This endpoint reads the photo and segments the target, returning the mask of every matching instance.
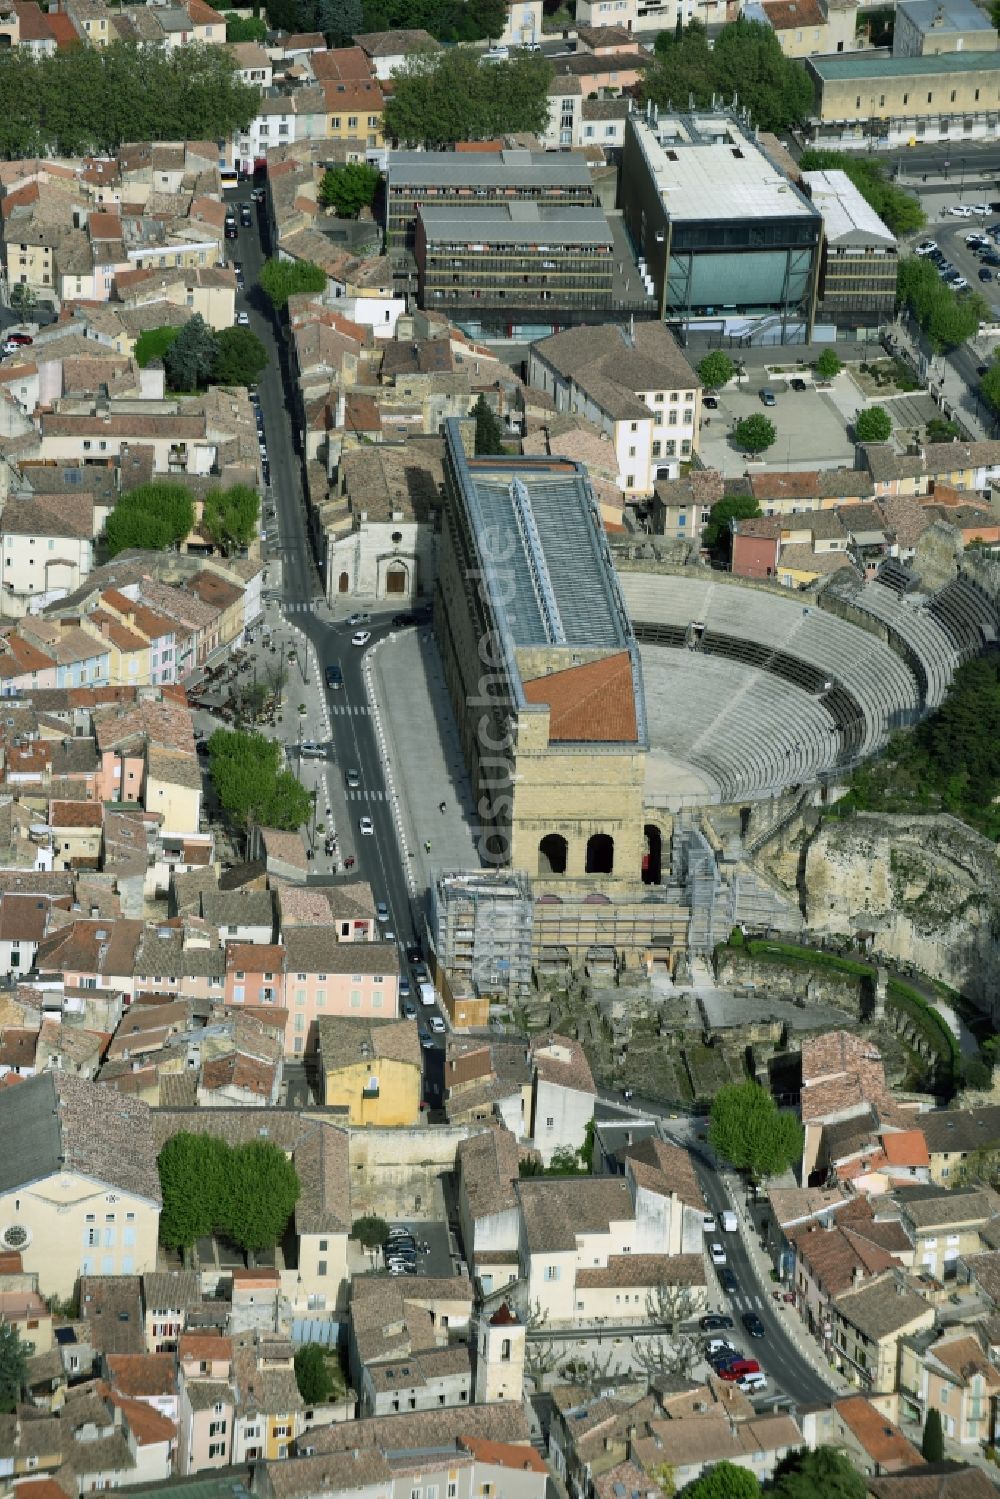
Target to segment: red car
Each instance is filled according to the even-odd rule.
[[[734,1382],[747,1375],[761,1373],[761,1368],[757,1360],[741,1359],[727,1366],[719,1372],[719,1376],[723,1381]]]
[[[8,333],[5,337],[5,341],[11,344],[22,346],[29,346],[33,344],[33,339],[30,335],[18,332]]]

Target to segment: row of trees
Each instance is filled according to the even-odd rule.
[[[803,171],[826,170],[839,170],[844,172],[894,235],[899,236],[919,230],[926,221],[926,216],[917,199],[887,179],[883,165],[873,158],[822,148],[809,148],[802,153],[798,164]]]
[[[201,524],[201,529],[213,543],[227,553],[238,547],[247,546],[256,533],[260,507],[260,498],[256,491],[247,486],[237,485],[230,488],[209,491],[204,497]]]
[[[283,752],[279,744],[258,734],[221,730],[217,730],[208,741],[210,772],[219,802],[229,817],[245,830],[262,826],[294,831],[307,823],[311,807],[310,797],[297,778],[283,764]]]
[[[698,366],[698,373],[703,387],[711,391],[719,390],[728,384],[737,375],[737,367],[733,360],[722,350],[716,350],[703,357]],[[813,366],[816,376],[823,380],[830,380],[838,374],[843,366],[833,347],[822,350]]]
[[[977,333],[980,322],[989,319],[991,315],[987,304],[978,292],[956,293],[942,282],[934,265],[926,259],[908,255],[900,260],[897,284],[897,296],[899,303],[910,311],[937,352],[943,352],[958,346]]]
[[[244,386],[254,383],[268,362],[267,350],[262,342],[249,328],[235,326],[216,331],[197,312],[184,325],[146,330],[136,342],[136,358],[142,367],[155,358],[162,359],[169,388],[177,391],[192,392],[212,384],[227,386]]]
[[[267,0],[266,13],[271,27],[295,32],[323,31],[330,46],[348,45],[355,34],[395,29],[424,30],[438,40],[448,43],[498,37],[504,29],[507,8],[504,0]]]
[[[295,1169],[282,1150],[270,1142],[256,1140],[232,1148],[223,1140],[207,1135],[182,1132],[169,1139],[157,1157],[163,1203],[159,1229],[161,1242],[169,1248],[187,1251],[203,1236],[218,1232],[251,1254],[273,1247],[282,1238],[299,1196],[299,1184]]]
[[[234,70],[234,60],[226,48],[203,46],[168,49],[116,42],[104,48],[79,46],[41,57],[18,47],[0,53],[0,156],[7,158],[113,152],[126,140],[217,140],[246,126],[258,110],[259,90],[244,83]]]
[[[741,19],[723,27],[711,46],[705,26],[696,20],[677,32],[661,32],[656,39],[654,62],[644,75],[643,95],[661,107],[687,108],[691,97],[696,108],[710,108],[714,96],[739,97],[740,103],[748,107],[757,127],[773,131],[788,127],[811,113],[814,91],[804,67],[785,56],[773,28],[763,23]]]
[[[543,54],[515,52],[508,61],[481,66],[475,53],[462,47],[439,53],[412,56],[396,76],[393,93],[386,102],[384,117],[386,134],[405,143],[435,148],[453,145],[456,141],[487,139],[520,132],[541,133],[549,122],[548,86],[554,70]]]
[[[121,551],[135,548],[158,551],[177,545],[187,537],[194,524],[195,515],[193,501],[188,491],[182,485],[165,482],[152,482],[125,493],[118,501],[106,524],[106,545],[109,556],[114,557]]]
[[[677,1499],[756,1499],[765,1493],[775,1499],[864,1499],[868,1491],[865,1479],[845,1454],[830,1446],[819,1446],[812,1450],[803,1448],[792,1452],[778,1464],[773,1479],[764,1490],[755,1473],[727,1461],[720,1462],[680,1491]]]

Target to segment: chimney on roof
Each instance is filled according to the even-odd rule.
[[[852,1282],[855,1287],[861,1284],[864,1277],[864,1273],[862,1267],[856,1264],[853,1268],[852,1273]]]

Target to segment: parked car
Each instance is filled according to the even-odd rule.
[[[757,1313],[749,1311],[742,1315],[742,1323],[748,1335],[753,1338],[763,1338],[765,1335],[765,1330],[763,1322]]]
[[[742,1394],[749,1395],[762,1394],[767,1388],[767,1380],[763,1372],[759,1371],[744,1376],[736,1381],[737,1387]]]
[[[23,346],[25,347],[33,345],[33,337],[22,331],[8,332],[5,336],[5,340],[15,346]]]
[[[240,222],[243,227],[251,227],[253,221],[249,206],[245,204],[240,207]]]
[[[917,256],[922,257],[930,254],[938,248],[936,242],[931,239],[926,239],[916,246],[914,252]]]
[[[759,398],[765,407],[774,407],[777,403],[776,397],[774,391],[769,387],[763,387],[759,392]]]
[[[715,1355],[738,1352],[731,1343],[724,1339],[720,1338],[712,1338],[707,1341],[705,1352],[707,1357],[711,1358]]]
[[[368,624],[371,617],[369,613],[365,612],[358,612],[348,616],[346,621],[347,625],[353,628]]]
[[[960,275],[950,279],[950,284],[955,291],[963,291],[969,287],[969,281],[964,277]]]
[[[730,1316],[720,1313],[710,1313],[700,1317],[699,1326],[702,1331],[731,1330],[734,1326],[733,1320]]]
[[[446,1026],[444,1021],[438,1014],[432,1014],[429,1019],[429,1024],[432,1032],[436,1034],[444,1034],[446,1031]]]
[[[379,923],[384,924],[389,921],[389,911],[386,902],[378,901],[376,907],[376,913]]]
[[[249,327],[250,321],[248,312],[244,311],[238,311],[235,316],[235,325],[242,327]]]
[[[403,1001],[402,1008],[403,1017],[409,1020],[414,1020],[417,1016],[417,1009],[411,1000]]]
[[[409,998],[411,991],[409,980],[405,975],[400,977],[398,985],[398,992],[401,999]]]
[[[972,206],[963,204],[951,206],[947,211],[951,216],[964,218],[968,218],[972,216],[975,211]]]
[[[747,1376],[761,1374],[761,1367],[755,1360],[745,1359],[738,1359],[723,1369],[719,1370],[719,1377],[728,1382],[734,1382]]]
[[[992,271],[987,267],[982,267],[978,273],[978,279],[982,282],[989,282],[993,280]]]
[[[702,400],[702,404],[705,409],[711,410],[715,410],[719,408],[719,400],[717,396],[713,395],[705,395]]]
[[[806,381],[800,377],[794,377],[789,381],[790,389],[797,392],[804,392],[808,387]]]

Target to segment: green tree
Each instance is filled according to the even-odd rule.
[[[927,442],[935,444],[952,442],[961,438],[961,431],[955,422],[941,418],[932,418],[925,424],[925,431]]]
[[[761,1493],[760,1483],[754,1473],[723,1459],[681,1490],[679,1499],[756,1499]]]
[[[306,1405],[313,1406],[325,1404],[330,1394],[333,1383],[328,1368],[326,1352],[323,1346],[317,1343],[307,1343],[296,1350],[294,1357],[295,1376],[299,1392]]]
[[[883,166],[871,157],[824,148],[809,148],[802,153],[799,164],[803,171],[839,170],[844,172],[894,235],[900,236],[922,228],[927,218],[917,198],[887,179]]]
[[[125,549],[163,550],[184,540],[194,526],[194,506],[188,491],[180,485],[154,481],[121,495],[107,522],[105,535],[108,555],[112,557]]]
[[[233,326],[222,330],[215,338],[215,358],[211,373],[211,382],[223,386],[246,386],[255,383],[268,362],[268,353],[262,341],[247,327]]]
[[[771,1499],[839,1499],[865,1499],[867,1488],[865,1480],[844,1454],[829,1446],[820,1446],[812,1450],[800,1449],[790,1454],[778,1465],[769,1492]]]
[[[962,1065],[962,1074],[964,1082],[968,1087],[978,1090],[985,1090],[991,1086],[992,1078],[992,1069],[980,1056],[964,1058]]]
[[[328,169],[324,172],[319,189],[319,200],[324,207],[333,207],[339,217],[356,218],[362,209],[372,206],[380,179],[380,174],[377,168],[366,163],[354,162]]]
[[[267,35],[267,25],[263,19],[255,16],[243,18],[232,11],[222,12],[226,22],[226,34],[227,44],[232,45],[249,42],[265,43]]]
[[[475,420],[475,451],[477,455],[501,455],[504,450],[502,426],[497,416],[483,395],[480,394],[470,414]]]
[[[927,335],[935,350],[941,352],[960,345],[977,332],[979,324],[989,316],[989,310],[979,293],[967,292],[957,294],[940,281],[933,264],[918,256],[905,256],[900,260],[897,281],[897,300],[901,306],[907,308]]]
[[[12,309],[22,315],[34,309],[37,299],[34,289],[26,283],[20,282],[14,282],[10,289],[10,305]]]
[[[242,827],[261,826],[290,830],[304,826],[310,814],[311,800],[305,789],[291,772],[282,768],[282,751],[278,744],[259,735],[218,729],[208,742],[210,772],[219,802],[232,820]]]
[[[21,1339],[16,1325],[0,1320],[0,1413],[9,1414],[13,1412],[20,1401],[27,1377],[27,1350]]]
[[[191,391],[208,384],[211,378],[219,355],[219,339],[200,314],[196,313],[179,330],[164,352],[163,359],[168,382],[174,390]]]
[[[201,529],[216,545],[228,552],[237,547],[247,545],[255,534],[260,510],[260,500],[256,491],[246,486],[234,486],[230,489],[209,491],[204,498]]]
[[[858,412],[854,424],[857,441],[863,443],[883,443],[889,440],[892,430],[891,418],[883,406],[876,405]]]
[[[351,1237],[361,1243],[365,1249],[381,1249],[388,1240],[389,1232],[389,1227],[386,1221],[378,1215],[367,1214],[360,1217],[354,1221],[351,1232]]]
[[[329,47],[339,47],[351,45],[354,35],[365,31],[362,0],[316,0],[315,11],[315,29],[324,32]]]
[[[727,550],[730,536],[730,521],[753,517],[761,514],[759,503],[751,496],[730,496],[724,498],[711,507],[709,520],[703,529],[702,538],[703,544],[710,549],[722,547]]]
[[[813,102],[812,88],[805,70],[794,60],[786,57],[773,30],[763,23],[741,19],[723,27],[711,48],[705,27],[698,21],[685,26],[679,37],[662,31],[656,39],[654,63],[647,69],[642,85],[644,97],[663,107],[693,97],[696,109],[710,106],[714,93],[730,97],[736,92],[760,129],[781,130],[809,115]]]
[[[323,268],[310,261],[282,261],[272,257],[264,263],[259,277],[260,285],[274,308],[283,309],[291,296],[304,293],[319,294],[326,290],[327,276]]]
[[[189,1250],[199,1238],[214,1232],[218,1224],[220,1200],[228,1150],[223,1142],[209,1135],[182,1132],[171,1137],[162,1148],[157,1161],[163,1202],[159,1226],[160,1241],[168,1248]]]
[[[815,372],[821,379],[828,380],[833,378],[841,372],[842,364],[834,349],[826,348],[821,353],[815,363]]]
[[[552,64],[540,53],[513,52],[508,61],[482,66],[476,54],[465,48],[453,48],[444,52],[411,56],[395,76],[393,93],[385,104],[385,133],[399,142],[438,149],[462,140],[483,140],[520,132],[539,133],[545,129],[549,115],[548,86],[553,75]]]
[[[736,367],[733,361],[721,350],[716,350],[705,356],[698,365],[698,374],[703,386],[711,390],[719,390],[735,377]]]
[[[577,1151],[568,1146],[560,1146],[553,1151],[546,1174],[555,1175],[577,1175],[582,1174],[582,1168]]]
[[[716,1095],[711,1108],[708,1136],[712,1149],[737,1169],[746,1170],[756,1180],[779,1174],[801,1157],[803,1138],[802,1126],[793,1113],[778,1110],[771,1095],[753,1081],[724,1085]]]
[[[939,1410],[934,1406],[928,1408],[923,1428],[921,1447],[921,1453],[927,1463],[940,1463],[945,1457],[943,1428]]]
[[[134,351],[136,360],[140,367],[146,367],[154,359],[163,360],[166,352],[182,330],[179,326],[163,326],[147,330],[140,334],[136,342]]]
[[[234,1242],[253,1255],[278,1243],[285,1232],[299,1195],[299,1182],[293,1165],[281,1149],[270,1141],[254,1140],[231,1149],[226,1165],[219,1225]]]
[[[984,401],[995,413],[1000,414],[1000,362],[994,361],[980,381],[980,393]]]
[[[744,418],[738,422],[735,431],[736,443],[747,452],[753,454],[760,453],[774,444],[777,434],[774,424],[766,417],[758,413]]]

